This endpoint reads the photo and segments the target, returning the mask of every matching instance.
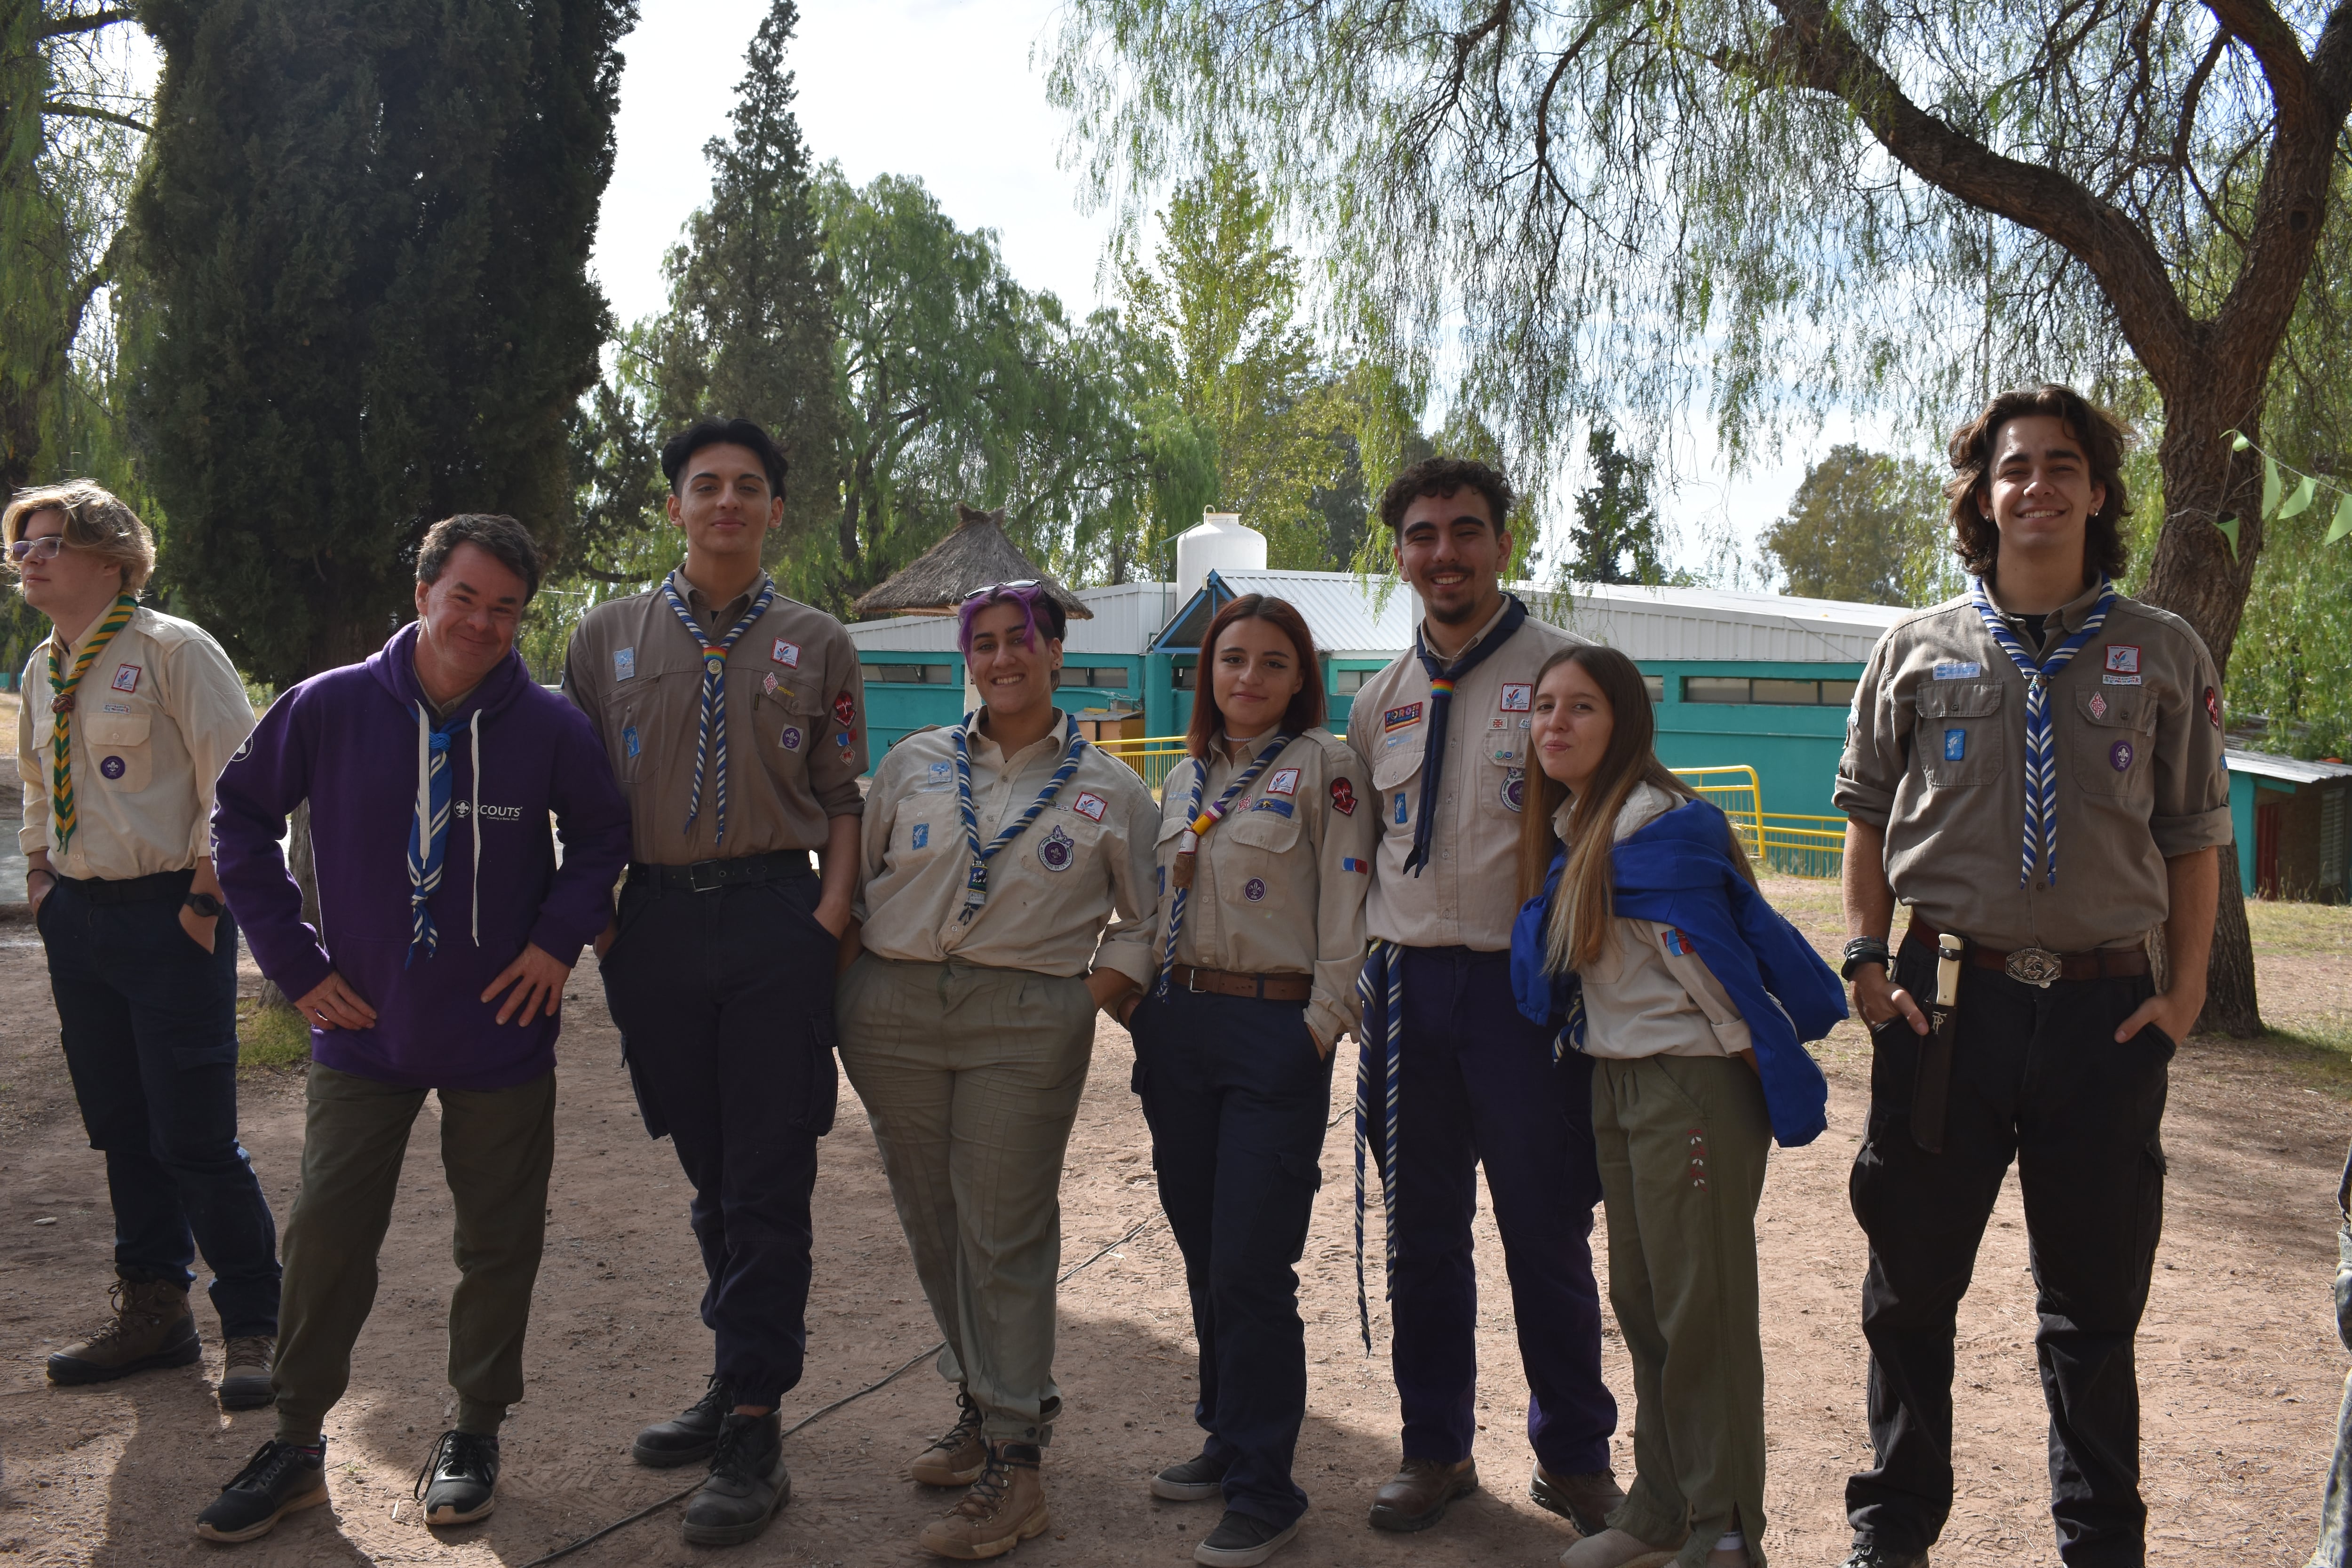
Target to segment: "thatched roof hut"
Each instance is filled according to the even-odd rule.
[[[1041,582],[1071,619],[1091,618],[1091,613],[1075,595],[1033,563],[1003,532],[1004,509],[984,511],[958,503],[959,526],[908,565],[866,594],[852,606],[859,618],[912,615],[953,615],[966,595],[994,583],[1031,580]]]

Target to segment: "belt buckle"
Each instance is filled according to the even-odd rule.
[[[719,889],[727,885],[726,861],[714,859],[691,864],[688,867],[689,889],[697,893]],[[707,868],[713,879],[706,883],[703,878]]]
[[[2016,950],[2007,954],[2003,971],[2012,979],[2044,989],[2063,975],[2063,962],[2058,954],[2038,947],[2028,947]]]
[[[1199,980],[1202,972],[1201,966],[1192,966],[1186,981],[1186,988],[1189,993],[1195,994],[1202,994]]]

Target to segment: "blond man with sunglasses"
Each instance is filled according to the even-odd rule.
[[[269,1405],[279,1290],[275,1225],[237,1133],[235,1014],[236,927],[221,904],[210,853],[209,821],[216,776],[255,725],[242,681],[218,644],[199,626],[136,604],[154,563],[153,540],[130,507],[87,480],[19,492],[0,514],[0,536],[26,601],[53,626],[25,668],[16,741],[27,895],[47,953],[66,1060],[92,1146],[103,1153],[115,1222],[113,1316],[99,1331],[48,1357],[49,1381],[79,1385],[199,1362],[203,1350],[187,1297],[199,1248],[215,1275],[209,1292],[226,1343],[219,1404],[232,1410]]]

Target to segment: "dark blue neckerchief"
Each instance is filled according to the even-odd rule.
[[[1447,736],[1450,706],[1455,685],[1508,641],[1528,617],[1528,609],[1515,595],[1505,595],[1509,605],[1490,633],[1449,668],[1428,651],[1420,628],[1416,628],[1413,651],[1431,684],[1430,707],[1418,813],[1412,848],[1403,864],[1403,870],[1417,877],[1428,860]]]

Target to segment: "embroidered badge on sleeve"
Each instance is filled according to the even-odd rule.
[[[2222,709],[2215,689],[2210,686],[2204,689],[2202,699],[2205,709],[2211,722],[2216,729],[2223,728]]]
[[[1345,777],[1336,777],[1329,784],[1329,798],[1332,808],[1343,816],[1351,816],[1357,805],[1357,798],[1349,780]]]
[[[845,730],[853,726],[856,716],[856,705],[848,691],[845,689],[836,695],[832,705],[833,715],[837,724]]]
[[[1393,731],[1410,727],[1420,722],[1423,712],[1423,703],[1415,702],[1386,710],[1383,715],[1383,731]]]

